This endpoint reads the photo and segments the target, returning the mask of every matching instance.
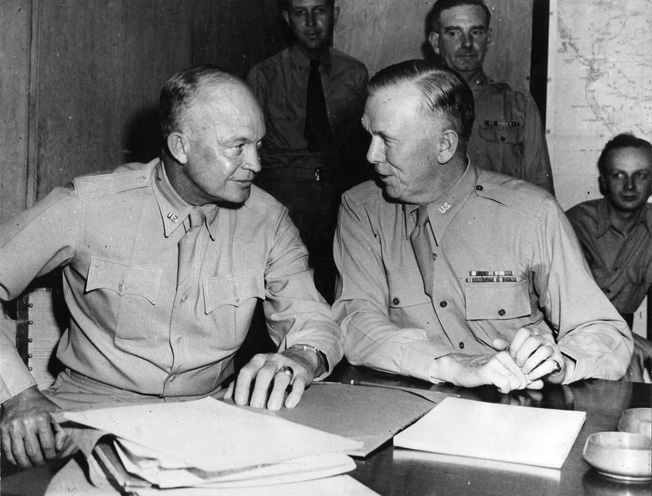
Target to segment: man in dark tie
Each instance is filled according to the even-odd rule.
[[[0,228],[0,300],[12,300],[21,294],[33,278],[63,267],[64,294],[71,317],[56,354],[66,368],[51,387],[41,392],[18,354],[11,332],[4,325],[0,334],[0,389],[3,411],[1,427],[3,452],[11,462],[29,468],[68,452],[66,437],[48,415],[57,409],[84,408],[96,403],[181,401],[208,396],[233,397],[236,403],[275,409],[295,406],[314,378],[326,377],[342,356],[341,331],[333,321],[330,308],[314,287],[306,250],[284,206],[251,183],[260,168],[258,151],[266,129],[260,107],[244,81],[215,66],[199,66],[176,73],[161,91],[160,116],[164,140],[161,160],[123,165],[113,172],[76,178],[68,187],[55,188],[46,198]],[[261,299],[276,352],[255,355],[232,383],[235,355],[247,335],[256,303]]]
[[[618,380],[626,371],[632,352],[632,336],[625,322],[593,281],[572,228],[552,195],[522,180],[477,168],[466,155],[474,117],[473,93],[464,80],[452,70],[438,68],[431,62],[415,60],[388,67],[371,78],[362,123],[372,137],[366,159],[374,165],[380,183],[369,181],[344,193],[333,247],[339,274],[333,310],[345,336],[345,356],[352,363],[435,382],[443,381],[466,387],[492,384],[504,393],[517,389],[540,388],[544,382],[567,383],[590,377]]]
[[[267,129],[261,151],[262,170],[256,183],[286,205],[308,248],[317,286],[328,300],[332,301],[335,268],[333,264],[331,247],[340,195],[348,187],[358,183],[367,172],[364,159],[365,137],[359,123],[364,99],[363,91],[369,75],[362,63],[330,46],[333,27],[340,10],[334,6],[334,0],[280,0],[279,5],[284,19],[291,30],[294,40],[291,46],[252,68],[247,76],[247,81],[263,108]]]

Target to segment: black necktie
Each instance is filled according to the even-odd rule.
[[[429,234],[426,225],[429,221],[427,209],[427,206],[423,205],[417,209],[417,223],[410,236],[411,241],[422,278],[426,294],[432,298],[434,283],[434,270],[432,250]]]
[[[190,227],[185,234],[180,240],[178,244],[179,249],[178,274],[177,285],[181,284],[191,270],[193,265],[193,261],[195,258],[197,241],[204,223],[205,214],[202,208],[198,206],[192,209],[189,215],[189,221]]]
[[[331,147],[333,141],[329,124],[326,103],[319,70],[320,60],[310,60],[310,71],[307,88],[306,113],[304,134],[308,142],[308,151],[315,152],[326,150]]]

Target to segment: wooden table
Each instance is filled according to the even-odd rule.
[[[427,453],[410,455],[408,450],[394,449],[390,441],[366,458],[356,460],[357,468],[350,475],[383,496],[455,495],[496,495],[503,496],[570,495],[651,496],[652,485],[625,484],[606,479],[589,468],[582,458],[582,450],[588,435],[595,432],[616,430],[618,421],[623,410],[636,407],[650,407],[652,403],[652,386],[645,384],[596,380],[583,381],[569,386],[546,385],[542,391],[519,392],[503,395],[491,387],[468,389],[449,386],[434,386],[423,381],[379,373],[374,371],[344,364],[337,367],[328,380],[348,383],[352,380],[377,383],[386,385],[416,387],[460,395],[464,398],[495,403],[504,403],[545,408],[587,411],[587,419],[561,471],[548,470],[546,476],[508,469],[484,466],[480,464],[465,464],[434,461]],[[30,470],[2,479],[2,495],[27,495],[31,496],[51,494],[46,488],[62,464],[58,462],[45,467]],[[84,487],[88,494],[96,494],[86,483]]]
[[[415,387],[457,394],[463,398],[495,403],[503,403],[544,408],[586,411],[587,419],[558,477],[543,477],[524,473],[428,460],[428,456],[405,456],[405,450],[395,449],[390,442],[363,460],[356,460],[357,469],[350,475],[382,495],[393,496],[446,495],[518,496],[555,495],[604,495],[617,496],[652,495],[652,484],[628,484],[612,481],[598,474],[583,460],[582,452],[587,436],[595,432],[616,430],[622,411],[629,408],[652,406],[652,388],[649,384],[596,380],[582,381],[569,386],[547,385],[540,391],[515,392],[508,395],[500,394],[493,386],[470,389],[448,386],[435,386],[419,380],[384,374],[367,369],[344,365],[336,369],[329,380],[342,382],[363,381],[390,385]]]

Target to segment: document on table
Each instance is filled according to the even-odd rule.
[[[58,412],[54,418],[75,437],[75,427],[83,426],[93,429],[95,442],[104,434],[110,434],[111,443],[101,443],[104,449],[89,451],[89,447],[82,448],[89,458],[102,462],[104,468],[112,466],[135,478],[125,481],[135,486],[174,487],[213,484],[221,484],[225,487],[251,486],[308,480],[345,473],[355,468],[355,463],[343,453],[360,448],[361,443],[280,419],[241,409],[211,398],[174,403],[141,404],[79,411]],[[113,458],[106,458],[110,451]]]
[[[299,405],[295,408],[276,411],[253,409],[246,407],[241,408],[257,411],[266,415],[280,418],[360,442],[357,447],[347,451],[350,456],[364,457],[392,438],[395,434],[409,425],[429,411],[436,405],[435,401],[445,398],[444,394],[431,392],[430,398],[426,400],[421,395],[403,390],[381,387],[370,387],[345,384],[316,382],[305,392]]]
[[[394,437],[394,446],[443,454],[554,468],[558,469],[562,467],[586,418],[586,412],[548,409],[488,403],[449,397],[413,425]]]

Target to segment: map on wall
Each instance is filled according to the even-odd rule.
[[[649,23],[652,18],[652,2],[648,0],[551,0],[549,53],[549,73],[546,126],[557,196],[564,210],[584,200],[600,197],[597,180],[597,159],[606,142],[618,133],[627,132],[652,141],[652,32]]]

